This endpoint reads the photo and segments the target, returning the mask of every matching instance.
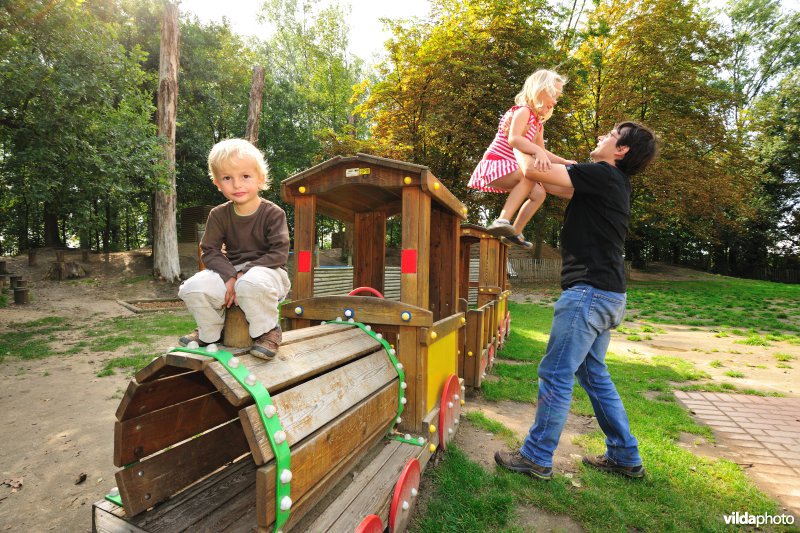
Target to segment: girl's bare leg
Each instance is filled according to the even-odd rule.
[[[509,191],[509,194],[500,213],[498,218],[504,219],[510,221],[513,216],[530,195],[535,182],[524,177],[521,171],[518,169],[513,172],[495,180],[488,185],[491,187]],[[530,216],[534,215],[531,212]]]
[[[530,191],[527,199],[522,206],[516,219],[513,224],[514,228],[518,234],[521,234],[527,224],[533,216],[540,208],[546,197],[546,193],[544,189],[539,183],[535,183]]]

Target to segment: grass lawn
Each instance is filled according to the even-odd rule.
[[[588,531],[708,531],[727,530],[722,517],[734,511],[775,515],[781,513],[778,504],[758,490],[736,463],[698,457],[677,445],[678,436],[683,432],[714,440],[709,428],[696,424],[685,410],[676,403],[672,391],[677,388],[736,391],[734,385],[713,383],[690,362],[674,357],[617,356],[610,353],[606,360],[624,402],[648,472],[645,480],[631,480],[590,470],[582,466],[574,479],[558,474],[548,483],[498,469],[487,473],[455,446],[449,447],[444,461],[425,472],[435,488],[425,514],[415,525],[416,531],[524,531],[514,524],[516,505],[531,505],[553,513],[569,515]],[[629,317],[654,323],[705,325],[747,338],[755,337],[797,341],[800,330],[800,287],[762,282],[722,278],[716,283],[682,282],[634,284],[629,290]],[[494,368],[499,381],[483,381],[483,395],[490,400],[535,401],[537,390],[537,365],[545,350],[553,308],[539,304],[511,304],[512,333]],[[509,441],[508,428],[483,416],[469,416],[468,421]],[[579,442],[591,455],[604,452],[604,436],[598,431],[581,437]],[[577,385],[572,411],[584,415],[593,414],[588,398]]]

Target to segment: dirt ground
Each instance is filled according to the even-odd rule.
[[[0,531],[87,531],[91,529],[91,505],[116,484],[112,461],[114,413],[131,377],[119,374],[96,378],[110,354],[82,353],[70,356],[23,361],[10,355],[0,365],[0,469]],[[67,259],[78,262],[90,272],[86,278],[59,282],[44,279],[55,252],[40,251],[36,267],[28,267],[27,257],[6,258],[10,272],[29,278],[33,302],[24,306],[10,305],[0,311],[0,333],[13,331],[16,324],[51,316],[64,316],[87,326],[110,317],[133,315],[116,300],[174,297],[177,285],[152,281],[149,252],[144,251],[93,256],[89,263],[82,263],[78,252],[69,253]],[[650,356],[671,355],[689,360],[714,377],[722,379],[724,371],[740,370],[746,377],[724,380],[763,390],[798,395],[798,369],[776,369],[775,351],[800,357],[800,347],[778,342],[767,348],[734,344],[735,338],[716,339],[711,332],[662,325],[664,333],[654,334],[652,340],[633,342],[616,333],[610,349],[620,355]],[[478,409],[523,436],[534,416],[534,406],[512,402],[488,403],[476,398],[467,404],[469,409]],[[571,442],[574,436],[595,429],[594,419],[571,416],[556,458],[556,471],[570,475],[575,472],[582,450]],[[493,470],[493,452],[506,444],[465,423],[458,435],[458,443],[475,461]],[[539,531],[580,531],[580,526],[567,517],[550,515],[535,509],[518,509],[518,523]],[[702,275],[690,271],[659,272],[659,279],[684,279]],[[190,249],[182,259],[182,267],[190,273],[196,261]],[[535,298],[538,292],[516,290],[514,297],[523,301]],[[174,337],[165,337],[159,345],[173,346]],[[724,366],[716,369],[710,362],[721,361]],[[711,445],[705,455],[715,454]]]

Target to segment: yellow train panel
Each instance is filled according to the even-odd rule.
[[[430,410],[436,405],[441,396],[442,388],[446,378],[453,374],[457,374],[457,329],[428,345],[428,378],[427,405]]]

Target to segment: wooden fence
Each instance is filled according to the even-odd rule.
[[[509,272],[512,285],[515,281],[525,283],[554,282],[560,282],[562,263],[561,259],[527,259],[513,258],[509,260]],[[625,273],[626,279],[630,279],[631,269],[631,262],[625,261]]]

